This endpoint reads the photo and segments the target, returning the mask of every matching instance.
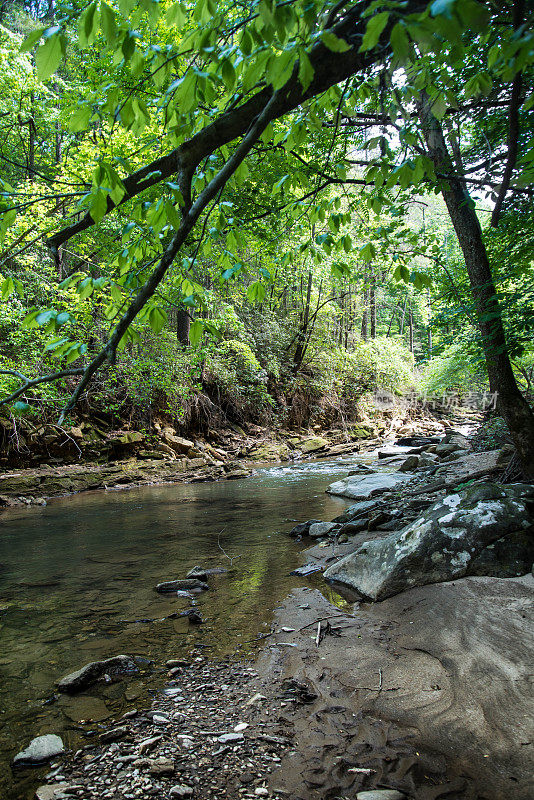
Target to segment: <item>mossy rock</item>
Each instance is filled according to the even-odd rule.
[[[265,461],[274,461],[287,460],[289,453],[289,449],[286,444],[271,442],[273,443],[268,443],[254,449],[248,456],[251,460],[260,462]]]
[[[321,450],[329,444],[328,440],[318,436],[316,437],[310,437],[301,441],[299,445],[299,449],[305,454]]]

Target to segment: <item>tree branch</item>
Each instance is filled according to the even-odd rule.
[[[18,389],[6,398],[0,399],[0,405],[8,404],[24,393],[30,388],[39,384],[58,380],[65,377],[80,375],[84,373],[84,368],[77,368],[70,370],[63,370],[33,379],[29,379],[21,373],[15,370],[0,370],[0,374],[7,375],[12,375],[24,382],[23,386]]]

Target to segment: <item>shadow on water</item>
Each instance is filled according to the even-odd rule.
[[[362,458],[351,458],[266,468],[244,481],[152,487],[115,492],[80,495],[51,502],[47,507],[9,512],[0,517],[0,796],[6,800],[32,797],[36,781],[47,769],[24,776],[13,776],[8,763],[37,734],[59,732],[68,747],[76,747],[105,720],[147,700],[161,683],[161,667],[166,659],[201,653],[211,656],[250,652],[255,638],[269,627],[274,606],[295,586],[306,584],[306,579],[288,576],[297,563],[298,544],[278,531],[288,531],[296,521],[313,517],[328,519],[338,514],[347,502],[323,493],[326,486]],[[144,674],[71,698],[64,696],[54,699],[54,684],[60,677],[92,660],[106,657],[125,652],[154,662]],[[195,565],[226,568],[229,572],[211,579],[209,590],[194,601],[207,624],[193,628],[184,618],[168,617],[192,605],[185,597],[158,595],[153,588],[160,581],[183,576]]]

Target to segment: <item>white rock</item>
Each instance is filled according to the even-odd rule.
[[[233,729],[235,733],[238,733],[248,728],[248,724],[246,723],[238,723]]]
[[[257,796],[263,797],[267,797],[269,796],[269,792],[266,788],[262,787],[257,787],[255,790],[254,794]]]
[[[223,744],[231,743],[241,741],[245,738],[242,733],[228,733],[222,735],[217,738],[217,741]]]
[[[38,787],[35,793],[35,800],[59,800],[64,796],[63,791],[69,788],[69,784],[64,782],[53,785],[45,785]]]
[[[376,473],[365,477],[351,476],[343,480],[337,481],[331,484],[326,491],[331,494],[339,496],[345,496],[355,500],[364,500],[369,499],[371,495],[383,493],[388,490],[397,488],[404,483],[410,480],[412,476],[396,473]]]
[[[42,763],[64,752],[64,746],[60,737],[54,734],[47,734],[33,739],[29,746],[24,750],[17,754],[13,760],[14,766],[19,766]]]
[[[176,785],[170,789],[169,796],[171,798],[188,798],[193,796],[193,790],[190,786],[184,785]]]
[[[356,796],[356,800],[403,800],[407,796],[396,790],[380,790],[377,789],[373,790],[359,792]]]

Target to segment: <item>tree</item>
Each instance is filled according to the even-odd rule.
[[[494,224],[509,196],[531,196],[528,180],[533,161],[532,151],[518,162],[519,101],[523,116],[533,107],[527,96],[532,87],[533,40],[520,0],[495,11],[491,4],[468,0],[339,3],[260,0],[241,7],[203,0],[190,5],[177,2],[165,8],[167,28],[162,17],[164,7],[148,0],[138,8],[126,0],[116,9],[103,0],[95,0],[79,15],[74,6],[54,27],[36,30],[26,39],[25,50],[43,39],[35,54],[38,72],[45,81],[56,71],[72,38],[90,53],[97,47],[106,64],[106,81],[85,97],[71,116],[71,131],[102,131],[101,155],[81,191],[74,222],[47,237],[52,252],[122,209],[130,216],[123,239],[137,226],[147,232],[143,245],[127,246],[116,259],[122,276],[118,282],[110,277],[106,286],[119,285],[108,318],[118,317],[104,346],[80,372],[81,379],[63,413],[70,412],[98,369],[113,359],[116,349],[127,340],[135,317],[157,318],[156,291],[185,246],[191,270],[210,219],[218,212],[217,233],[236,240],[238,224],[221,210],[222,193],[246,175],[245,158],[251,161],[263,146],[280,146],[295,158],[294,183],[303,189],[287,206],[296,217],[306,206],[311,216],[326,213],[325,191],[332,187],[364,188],[346,200],[346,211],[330,215],[332,234],[322,234],[318,243],[328,253],[347,247],[343,228],[357,205],[365,204],[374,214],[397,213],[396,203],[421,191],[442,191],[466,260],[490,379],[526,470],[532,476],[530,454],[534,448],[532,412],[517,388],[509,360],[499,305],[480,228],[467,187],[471,185],[498,191]],[[502,131],[499,148],[508,140],[508,153],[465,168],[462,162],[462,146],[476,138],[469,127],[477,115],[480,96],[488,117],[508,108],[510,125]],[[125,159],[109,160],[119,124],[146,145],[157,131],[166,145],[175,142],[164,154],[125,175]],[[412,282],[419,291],[425,284],[424,275],[408,270],[406,254],[399,250],[395,276]],[[379,135],[367,145],[372,157],[351,158],[351,143],[374,127]],[[372,262],[376,246],[370,241],[361,248],[363,262]],[[12,222],[16,204],[5,209],[4,231]],[[272,190],[285,193],[286,175]],[[129,281],[129,299],[124,298],[125,275]],[[480,53],[487,55],[487,66],[481,69]],[[73,35],[72,22],[78,22],[78,35]],[[191,257],[191,240],[198,233]]]

